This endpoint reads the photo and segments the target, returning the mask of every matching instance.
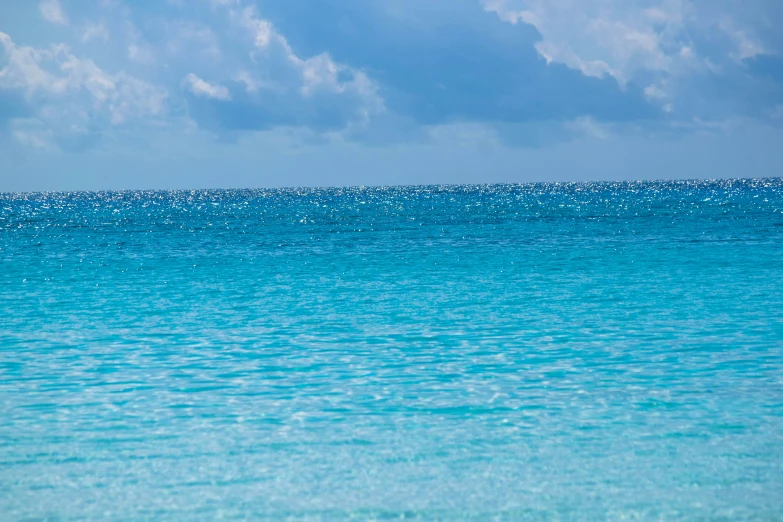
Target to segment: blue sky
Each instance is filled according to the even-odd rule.
[[[186,188],[511,182],[573,180],[780,176],[783,162],[783,2],[769,0],[225,0],[0,0],[0,191],[144,188]]]

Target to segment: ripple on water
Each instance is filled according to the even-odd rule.
[[[783,511],[783,320],[778,301],[783,289],[783,181],[751,180],[263,190],[1,194],[0,199],[0,487],[0,511],[12,519],[202,519],[260,517],[271,519],[573,520],[642,519],[774,519]]]

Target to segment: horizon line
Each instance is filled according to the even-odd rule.
[[[512,186],[556,185],[626,184],[679,183],[738,181],[783,180],[783,175],[779,176],[743,177],[687,178],[660,178],[633,180],[591,180],[569,181],[534,181],[512,182],[462,183],[444,183],[369,185],[310,185],[267,187],[217,187],[205,188],[107,189],[56,190],[48,191],[37,190],[27,191],[0,191],[0,196],[17,195],[42,195],[65,194],[100,193],[170,192],[268,191],[292,191],[301,190],[318,191],[339,189],[346,190],[415,188],[433,188]]]

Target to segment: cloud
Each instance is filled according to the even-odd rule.
[[[591,116],[584,116],[566,124],[566,127],[585,136],[602,140],[608,139],[610,135],[610,131],[606,127],[597,122]]]
[[[45,20],[51,23],[62,25],[68,25],[68,19],[59,1],[60,0],[44,0],[39,5],[39,11]]]
[[[150,64],[155,60],[153,51],[149,48],[142,45],[134,44],[130,44],[128,47],[128,58],[132,61],[137,62],[143,64]]]
[[[185,87],[196,96],[227,101],[231,99],[229,91],[225,86],[215,84],[214,85],[207,82],[198,77],[194,74],[190,73],[183,80],[183,86]]]
[[[298,88],[303,97],[311,96],[321,91],[339,94],[354,94],[359,98],[365,98],[371,103],[379,103],[374,84],[365,73],[343,64],[336,63],[326,52],[307,58],[302,58],[294,52],[286,38],[275,30],[270,22],[259,17],[253,7],[246,7],[240,12],[232,12],[231,16],[239,26],[247,30],[253,39],[256,50],[251,53],[255,69],[264,68],[264,64],[269,64],[269,68],[264,73],[277,72],[280,78],[291,81],[291,85]],[[241,71],[247,77],[253,76],[251,71]]]
[[[737,60],[743,60],[767,53],[767,51],[764,46],[760,41],[750,34],[749,30],[736,28],[734,21],[727,17],[722,19],[718,23],[718,27],[733,41],[735,48],[731,51],[730,56]]]
[[[524,23],[535,27],[541,36],[535,47],[539,54],[549,62],[562,63],[589,76],[600,77],[608,74],[624,85],[643,71],[669,72],[686,65],[683,50],[689,43],[684,31],[687,2],[683,0],[660,0],[653,2],[634,0],[483,0],[485,9],[498,15],[501,20],[513,24]]]
[[[238,0],[214,3],[226,16],[231,31],[240,35],[245,47],[236,58],[209,73],[218,83],[208,83],[192,72],[185,77],[184,84],[193,97],[189,102],[191,115],[199,125],[229,131],[266,129],[277,126],[307,126],[319,131],[349,129],[355,134],[358,125],[366,125],[386,111],[376,83],[364,72],[333,60],[327,52],[308,57],[300,56],[269,20],[261,17],[253,6],[243,6]]]
[[[534,27],[540,33],[534,49],[550,64],[563,64],[589,77],[612,78],[625,89],[634,84],[639,85],[649,103],[658,105],[670,120],[708,120],[762,114],[782,93],[755,77],[749,62],[759,56],[783,51],[783,44],[767,26],[775,13],[780,14],[779,3],[765,0],[751,0],[742,6],[728,0],[482,0],[484,9],[510,25]]]
[[[94,40],[100,40],[106,43],[110,38],[110,34],[104,23],[100,22],[101,23],[91,23],[84,26],[81,39],[82,43],[87,43]]]
[[[91,59],[81,59],[73,55],[65,45],[57,45],[44,49],[16,45],[7,34],[0,32],[0,49],[2,53],[0,64],[0,91],[19,95],[27,107],[28,116],[24,118],[12,118],[11,124],[16,130],[16,136],[29,143],[42,143],[47,136],[62,144],[83,143],[86,136],[93,138],[102,134],[106,128],[120,127],[132,122],[141,122],[164,116],[167,96],[165,90],[122,72],[111,74],[101,69]]]
[[[127,52],[127,56],[130,61],[145,65],[152,65],[155,61],[155,54],[151,46],[148,45],[140,31],[136,27],[132,21],[128,20],[124,23],[128,42]]]
[[[721,61],[731,57],[742,60],[765,51],[764,47],[755,37],[751,28],[736,26],[732,20],[733,10],[730,4],[700,0],[483,0],[484,9],[496,13],[501,20],[513,24],[524,23],[533,26],[541,35],[535,49],[549,62],[559,62],[590,76],[610,75],[622,84],[650,74],[682,75],[709,69],[708,61]],[[728,43],[729,48],[725,53],[714,52],[722,50],[722,43]]]
[[[218,63],[222,58],[222,52],[217,34],[205,24],[194,21],[176,21],[166,23],[165,27],[166,37],[165,48],[167,53],[178,60],[186,60],[190,58],[205,59]]]
[[[749,0],[741,10],[734,0],[382,0],[343,0],[339,4],[298,0],[262,3],[248,0],[62,2],[68,13],[54,0],[26,5],[30,11],[56,12],[77,31],[56,31],[68,44],[17,46],[8,37],[0,86],[0,120],[25,143],[69,143],[65,136],[90,135],[89,144],[121,128],[169,123],[180,117],[222,139],[237,140],[241,134],[277,128],[291,129],[313,141],[341,140],[382,145],[427,136],[432,128],[451,125],[494,130],[506,145],[542,146],[578,136],[604,137],[633,124],[645,129],[742,117],[766,118],[783,104],[778,63],[768,58],[783,50],[783,38],[772,27],[783,3]],[[42,30],[52,32],[41,17],[35,17]],[[16,39],[30,38],[30,32],[20,32]],[[33,34],[32,42],[48,41]]]
[[[313,3],[306,0],[290,0],[282,7],[276,3],[268,3],[265,12],[299,49],[310,51],[328,48],[335,62],[350,64],[373,78],[388,110],[423,125],[481,122],[495,125],[554,120],[562,122],[589,115],[600,121],[659,117],[661,110],[647,101],[639,85],[627,85],[623,91],[612,77],[588,77],[559,63],[548,66],[533,47],[540,34],[528,24],[512,25],[485,11],[479,0],[435,0],[424,2],[409,0],[382,0],[370,3],[359,0],[344,0],[337,8],[327,3]]]

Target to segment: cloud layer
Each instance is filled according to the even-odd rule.
[[[45,0],[0,6],[0,147],[81,152],[151,142],[161,130],[184,137],[203,132],[221,142],[236,142],[263,132],[284,131],[307,143],[349,143],[374,147],[393,147],[400,143],[472,139],[477,143],[494,142],[506,147],[540,148],[583,138],[606,140],[616,135],[671,136],[723,129],[748,121],[777,128],[783,123],[783,38],[778,26],[783,17],[783,4],[770,0],[750,0],[741,5],[731,0],[400,0],[321,2],[307,0],[261,3],[250,0],[85,1]]]
[[[267,129],[278,125],[307,126],[316,129],[342,129],[352,125],[366,124],[375,116],[385,111],[384,103],[377,92],[377,86],[364,72],[333,60],[327,52],[305,57],[297,54],[283,35],[278,32],[270,21],[261,17],[253,6],[244,6],[239,1],[216,6],[216,15],[225,17],[227,27],[237,35],[237,45],[245,52],[238,52],[234,58],[209,67],[202,67],[205,80],[190,71],[185,77],[186,90],[192,97],[188,101],[192,116],[203,124],[219,130],[242,130]]]
[[[21,115],[10,122],[15,137],[25,143],[38,147],[50,147],[60,145],[80,147],[105,129],[149,121],[165,114],[166,90],[120,71],[113,74],[105,72],[90,59],[80,59],[73,55],[67,46],[60,44],[44,49],[16,45],[8,34],[0,32],[0,50],[2,54],[2,67],[0,71],[0,90],[14,95],[14,103]]]
[[[483,0],[484,8],[509,24],[528,24],[541,34],[534,48],[549,63],[561,63],[588,76],[599,77],[612,76],[622,87],[633,81],[641,84],[648,101],[661,104],[667,112],[679,111],[692,101],[694,85],[704,88],[707,96],[713,95],[707,84],[715,86],[735,83],[736,92],[721,92],[726,99],[732,96],[740,98],[759,86],[754,83],[753,59],[763,55],[775,55],[783,49],[773,38],[767,38],[769,17],[776,12],[783,14],[772,2],[753,0],[740,8],[739,4],[718,0],[591,0]],[[734,15],[756,12],[748,21]],[[709,118],[708,110],[699,115]],[[719,105],[721,100],[712,100]]]

